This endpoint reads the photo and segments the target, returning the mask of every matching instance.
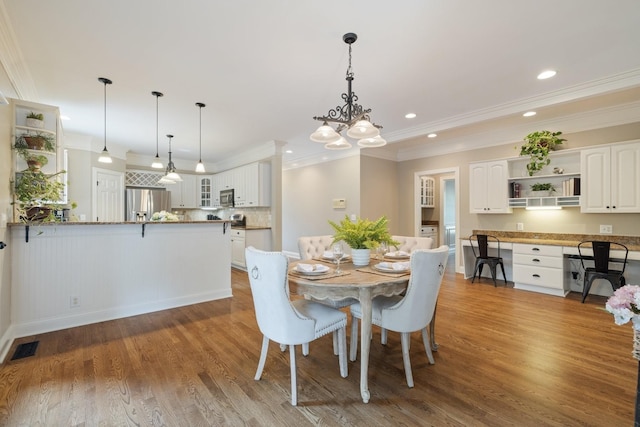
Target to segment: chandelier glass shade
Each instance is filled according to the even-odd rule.
[[[351,62],[352,56],[352,45],[357,39],[357,35],[353,33],[348,33],[343,36],[343,41],[349,45],[349,63],[346,74],[347,86],[347,92],[341,96],[345,104],[332,109],[324,116],[317,116],[313,118],[324,123],[309,137],[312,141],[325,144],[326,149],[346,149],[352,147],[340,133],[346,129],[347,136],[358,140],[358,145],[362,147],[379,147],[387,143],[379,134],[382,126],[372,123],[369,116],[371,109],[365,109],[357,103],[359,97],[352,91],[352,83],[354,79]],[[335,130],[329,123],[336,124]],[[371,142],[372,138],[376,138],[375,143]]]
[[[104,147],[98,159],[99,163],[112,163],[112,159],[107,149],[107,143],[106,145],[107,137],[107,125],[106,102],[107,104],[106,97],[106,88],[108,84],[112,84],[111,79],[101,77],[97,79],[104,84]]]
[[[158,128],[159,124],[158,113],[158,103],[159,97],[163,96],[163,94],[159,92],[155,91],[151,92],[156,98],[156,155],[152,164],[151,167],[157,169],[162,169],[163,165],[159,156],[158,149]]]
[[[203,163],[201,159],[202,143],[202,108],[206,106],[204,105],[206,104],[198,102],[195,104],[199,109],[199,120],[200,126],[199,149],[199,161],[196,166],[195,172],[200,173],[205,173],[206,171]]]

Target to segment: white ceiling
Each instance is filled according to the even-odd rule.
[[[275,140],[286,142],[285,165],[345,154],[327,151],[308,137],[321,124],[312,119],[343,103],[340,95],[346,91],[347,46],[342,40],[343,33],[356,32],[359,38],[353,46],[354,89],[362,106],[372,109],[371,120],[384,126],[382,134],[391,143],[375,152],[398,159],[459,148],[517,141],[531,131],[546,128],[567,132],[634,121],[640,116],[640,0],[487,0],[317,1],[283,0],[223,1],[205,0],[0,0],[0,60],[7,75],[0,72],[0,92],[5,95],[58,106],[71,120],[64,122],[65,134],[89,139],[96,150],[102,148],[104,128],[104,88],[97,77],[108,77],[114,81],[107,89],[107,146],[121,146],[135,154],[152,157],[156,150],[156,100],[151,91],[164,92],[159,101],[160,155],[165,158],[168,147],[166,133],[174,134],[173,151],[176,158],[198,161],[199,127],[197,101],[207,104],[202,111],[202,158],[211,164]],[[558,70],[556,78],[540,81],[535,78],[540,71],[550,68]],[[525,120],[521,113],[534,108],[539,115]],[[403,118],[408,111],[418,114],[413,120]],[[437,132],[439,137],[426,140],[427,132]]]

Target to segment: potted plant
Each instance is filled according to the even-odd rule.
[[[520,148],[520,156],[530,156],[530,162],[526,165],[530,177],[550,163],[549,152],[555,149],[557,145],[560,145],[565,139],[558,137],[563,133],[559,131],[555,132],[544,130],[542,131],[538,131],[528,134],[524,139],[525,143]]]
[[[545,197],[550,196],[551,192],[555,192],[555,187],[550,183],[536,183],[531,186],[531,195],[534,197]]]
[[[400,244],[392,239],[387,226],[388,221],[384,215],[375,221],[359,218],[352,222],[346,214],[345,218],[338,224],[332,221],[328,221],[336,233],[333,236],[334,242],[343,241],[352,249],[352,257],[354,265],[368,265],[370,258],[370,251],[378,246],[383,242],[389,245],[396,245]]]
[[[28,165],[28,169],[32,171],[40,171],[42,167],[48,163],[48,159],[46,156],[39,154],[28,154],[24,157]]]
[[[30,127],[36,128],[40,128],[40,129],[44,128],[44,115],[41,113],[36,113],[32,111],[26,116],[26,125]]]
[[[51,152],[55,151],[55,138],[53,135],[42,132],[38,132],[34,135],[28,134],[17,135],[14,146],[17,150],[26,149],[38,150]]]
[[[59,180],[58,176],[66,172],[62,171],[52,174],[46,174],[39,170],[34,170],[28,169],[17,174],[16,179],[12,184],[14,199],[12,203],[16,208],[20,220],[26,222],[35,222],[56,221],[54,211],[60,204],[56,202],[60,200],[64,187],[64,183]]]

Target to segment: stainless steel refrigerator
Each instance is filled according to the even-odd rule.
[[[127,188],[125,196],[125,215],[126,221],[149,221],[153,213],[163,211],[170,211],[171,205],[170,199],[171,193],[164,189]]]

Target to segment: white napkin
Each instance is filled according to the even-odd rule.
[[[382,262],[378,264],[380,268],[387,269],[391,269],[396,271],[400,271],[407,270],[411,267],[409,262]]]
[[[396,252],[391,251],[393,252],[388,252],[387,256],[396,257],[402,257],[409,256],[411,255],[407,252],[403,251],[394,251]]]
[[[329,268],[321,264],[310,264],[298,263],[296,267],[297,270],[303,272],[323,271],[324,270]]]
[[[332,251],[324,251],[323,256],[323,258],[334,259],[334,255]]]

